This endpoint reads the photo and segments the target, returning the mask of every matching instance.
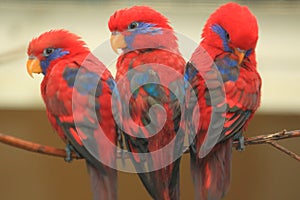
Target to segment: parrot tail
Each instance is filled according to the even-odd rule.
[[[179,171],[180,163],[180,158],[179,158],[171,164],[161,169],[154,171],[146,173],[138,173],[139,177],[141,180],[144,186],[153,199],[158,200],[179,200],[180,198],[180,169]]]
[[[106,166],[105,165],[101,166],[101,170],[100,170],[96,167],[87,161],[87,167],[90,177],[93,196],[93,200],[116,200],[117,198],[117,170],[111,168]]]
[[[228,139],[228,140],[218,143],[206,157],[199,159],[198,154],[191,150],[191,173],[192,173],[195,192],[195,199],[200,200],[218,200],[223,198],[229,189],[231,176],[231,168],[232,146],[232,139]]]

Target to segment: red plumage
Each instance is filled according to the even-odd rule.
[[[65,30],[53,30],[44,33],[30,42],[28,49],[29,60],[38,60],[45,76],[41,84],[41,93],[46,106],[47,115],[52,126],[65,143],[69,144],[73,147],[75,151],[86,159],[91,178],[92,187],[94,199],[117,199],[117,173],[114,167],[116,167],[116,151],[115,147],[117,138],[115,121],[113,120],[111,100],[112,91],[110,83],[112,83],[113,79],[110,73],[106,68],[97,58],[93,56],[80,37]],[[52,53],[48,55],[47,51]]]
[[[118,58],[116,80],[118,83],[121,99],[129,95],[130,99],[127,105],[122,104],[123,110],[129,109],[130,116],[123,114],[124,134],[128,150],[137,153],[150,153],[150,156],[142,156],[138,154],[134,154],[131,158],[141,180],[149,193],[153,199],[179,199],[179,167],[180,157],[171,162],[177,151],[181,153],[183,144],[183,139],[179,132],[181,128],[180,125],[181,116],[180,103],[178,99],[172,99],[172,95],[169,89],[169,85],[176,85],[182,78],[185,62],[179,53],[176,38],[166,18],[156,11],[151,8],[144,6],[135,6],[130,8],[120,10],[115,12],[111,17],[108,24],[113,35],[117,33],[123,36],[126,42],[126,47],[123,47],[123,54]],[[152,116],[149,111],[150,107],[159,105],[164,108],[167,121],[163,121],[163,114],[158,109]],[[168,144],[174,139],[178,140],[168,151],[162,152],[155,155],[155,151],[160,150]],[[140,82],[145,84],[134,90],[133,85]],[[136,23],[138,27],[131,29],[130,27],[130,23]],[[166,161],[170,161],[168,165],[161,167]],[[154,136],[149,129],[156,133]],[[147,128],[152,122],[154,125]],[[152,81],[157,81],[155,85]],[[150,172],[146,172],[147,167]],[[138,138],[142,136],[146,138]],[[161,130],[158,128],[162,126]]]
[[[186,69],[186,73],[189,74],[189,81],[193,88],[198,98],[197,102],[191,103],[191,99],[187,99],[191,106],[188,108],[189,118],[195,117],[195,112],[192,107],[198,102],[200,116],[199,121],[190,123],[191,134],[197,134],[191,147],[191,171],[193,178],[196,198],[214,200],[223,198],[229,188],[231,173],[231,155],[232,141],[238,138],[242,144],[242,132],[246,129],[247,125],[260,104],[260,99],[261,79],[256,69],[255,50],[258,37],[258,25],[255,17],[246,6],[241,6],[235,3],[228,3],[217,9],[208,19],[204,27],[202,35],[203,39],[198,47],[195,51]],[[214,136],[218,134],[217,143],[210,152],[206,155],[205,149],[209,136],[207,131],[211,129],[209,133]],[[239,53],[246,54],[240,61]],[[218,118],[211,119],[213,111]],[[215,133],[219,127],[221,132]],[[195,76],[190,75],[197,72]],[[198,126],[197,130],[194,129]]]
[[[148,22],[154,24],[158,27],[172,30],[171,26],[168,23],[168,19],[160,13],[151,8],[147,6],[134,6],[129,8],[121,9],[114,13],[110,18],[109,23],[108,21],[108,26],[111,31],[117,31],[122,32],[126,30],[127,30],[129,24],[134,21],[141,22]]]

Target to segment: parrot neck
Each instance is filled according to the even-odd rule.
[[[200,46],[209,54],[212,60],[216,60],[218,58],[216,57],[222,56],[229,53],[233,55],[231,56],[234,57],[236,56],[232,54],[234,53],[226,52],[221,48],[214,46],[216,45],[210,45],[212,44],[205,39],[202,41]],[[241,65],[242,66],[246,68],[250,71],[256,71],[256,63],[255,54],[255,50],[253,50],[250,55],[246,58],[245,57]]]
[[[131,35],[125,38],[127,44],[127,48],[123,50],[125,54],[131,51],[140,51],[141,53],[147,51],[151,51],[157,49],[161,49],[169,51],[173,53],[179,53],[178,48],[177,39],[172,29],[158,29],[158,31],[154,33],[145,34],[141,34]]]
[[[205,38],[201,43],[201,45],[200,46],[208,53],[212,60],[216,60],[214,59],[219,55],[224,54],[222,53],[227,53],[221,48],[215,47],[215,46],[210,44],[210,42],[206,42]]]
[[[160,71],[157,76],[165,76],[161,78],[163,78],[166,82],[170,82],[171,80],[176,79],[176,75],[164,74],[167,72],[163,70],[161,71],[156,68],[158,66],[163,67],[168,66],[174,70],[178,72],[178,74],[182,74],[185,66],[185,61],[179,53],[170,52],[169,50],[159,49],[148,49],[146,50],[132,51],[121,55],[118,59],[116,66],[117,70],[116,79],[118,81],[127,74],[130,70],[134,69],[138,70],[142,70],[144,65],[150,68],[155,69],[154,71]]]

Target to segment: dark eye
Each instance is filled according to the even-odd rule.
[[[133,22],[128,25],[128,29],[131,30],[137,28],[139,24],[137,23],[139,22]]]
[[[54,48],[46,48],[45,50],[44,48],[43,54],[46,58],[47,57],[54,52]]]
[[[225,36],[227,41],[230,41],[230,37],[229,33],[226,32]]]

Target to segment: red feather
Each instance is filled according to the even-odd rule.
[[[191,70],[190,68],[196,67],[199,73],[189,81],[197,94],[200,113],[200,117],[199,121],[189,125],[191,128],[191,134],[196,133],[195,141],[191,148],[191,172],[193,177],[196,199],[204,199],[215,200],[223,198],[228,190],[230,183],[231,155],[232,141],[237,137],[246,129],[247,125],[260,104],[260,99],[261,79],[256,69],[255,50],[256,44],[258,37],[258,28],[256,19],[246,6],[241,6],[235,3],[228,3],[217,9],[208,19],[204,27],[202,35],[203,39],[200,45],[195,51],[186,70]],[[205,144],[208,134],[209,127],[212,122],[211,119],[213,109],[223,108],[226,104],[226,108],[225,113],[219,113],[221,119],[221,116],[225,117],[224,125],[220,123],[215,123],[214,129],[218,124],[222,131],[216,145],[204,158],[199,156],[201,147]],[[238,63],[237,56],[233,53],[236,48],[246,50],[251,50],[251,53],[245,57],[240,65],[232,66],[227,66],[225,59],[229,59]],[[225,52],[224,39],[211,28],[216,25],[222,27],[229,35],[227,43],[232,52]],[[218,66],[224,67],[223,70],[232,70],[233,75],[238,77],[235,81],[228,78],[229,75],[220,73],[222,75],[223,81],[217,78],[217,68],[213,68],[212,61]],[[198,130],[192,129],[198,125]],[[188,110],[193,110],[193,108],[188,108]],[[213,132],[209,134],[217,134]]]
[[[93,56],[80,37],[65,30],[52,30],[41,35],[30,42],[28,49],[28,56],[37,58],[41,62],[47,59],[43,53],[44,49],[49,48],[58,48],[69,53],[50,61],[43,80],[41,84],[41,93],[46,106],[47,115],[52,126],[57,132],[64,142],[71,144],[75,151],[86,159],[91,179],[93,194],[95,200],[104,199],[117,199],[117,173],[115,169],[111,168],[116,166],[116,152],[115,148],[116,144],[117,136],[115,128],[115,122],[112,115],[111,97],[112,93],[107,81],[113,79],[110,73],[105,67],[97,58]],[[95,96],[89,93],[85,94],[84,91],[80,91],[80,85],[76,88],[75,79],[86,78],[86,73],[92,74],[100,77],[101,91],[101,95]],[[100,110],[94,110],[99,106]],[[95,112],[96,118],[91,112]],[[91,154],[97,151],[97,155]],[[95,146],[85,146],[91,144]],[[70,72],[76,72],[74,75]],[[98,160],[104,161],[104,164]],[[106,136],[109,140],[105,140]],[[104,131],[102,132],[99,127]]]
[[[133,51],[125,52],[118,58],[116,80],[123,82],[118,84],[121,97],[133,94],[128,107],[124,104],[125,109],[130,109],[130,116],[123,115],[125,130],[124,134],[128,149],[132,152],[146,153],[150,152],[151,156],[144,158],[137,154],[133,155],[132,160],[137,171],[151,169],[156,171],[139,173],[140,178],[150,195],[155,199],[179,199],[179,166],[180,158],[165,167],[161,168],[161,164],[172,159],[175,151],[182,151],[183,141],[177,144],[179,147],[173,145],[168,152],[159,153],[155,154],[156,151],[161,149],[171,142],[178,135],[180,116],[181,118],[179,100],[172,100],[170,91],[167,86],[182,79],[185,64],[184,60],[179,53],[175,35],[166,18],[161,14],[151,8],[144,6],[133,6],[135,7],[120,10],[115,12],[111,17],[109,21],[109,27],[112,32],[118,31],[125,36],[131,33],[126,29],[130,23],[135,22],[149,23],[159,30],[161,34],[136,34],[132,40]],[[154,91],[148,91],[146,86],[139,87],[136,91],[132,91],[131,86],[138,77],[143,77],[143,73],[149,79],[157,80],[165,85],[156,86],[150,83],[149,87],[156,87]],[[162,129],[158,130],[159,125],[163,123],[163,115],[159,111],[150,119],[149,109],[157,103],[164,108],[166,116],[166,120],[163,125]],[[145,128],[151,119],[156,126],[152,128],[157,134],[150,137],[151,133]],[[134,71],[132,77],[128,75],[128,71]],[[147,138],[136,138],[139,134]],[[172,73],[167,73],[168,69],[172,69]],[[133,119],[133,123],[129,122]],[[145,66],[141,68],[138,67]]]
[[[171,26],[168,23],[168,19],[158,12],[151,8],[147,6],[135,6],[128,8],[119,10],[114,13],[110,18],[108,24],[110,31],[117,31],[122,32],[127,29],[128,25],[133,21],[138,22],[149,22],[153,24],[155,24],[159,27],[172,30]]]

